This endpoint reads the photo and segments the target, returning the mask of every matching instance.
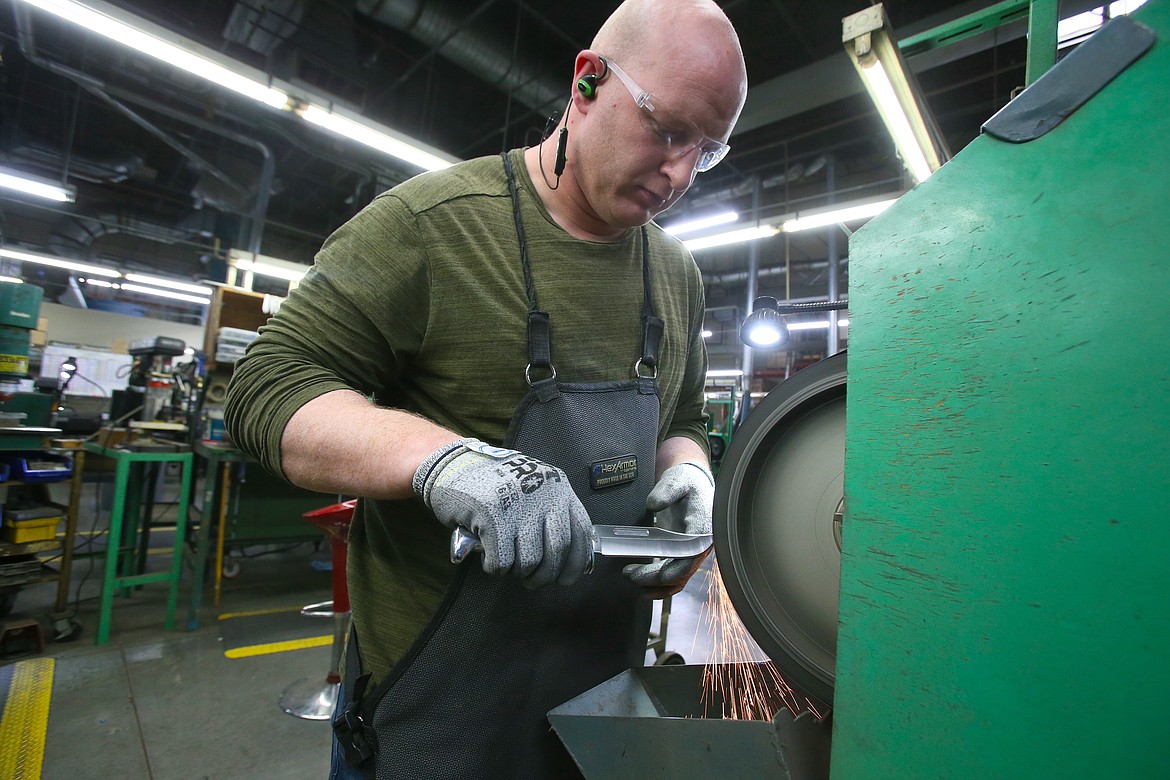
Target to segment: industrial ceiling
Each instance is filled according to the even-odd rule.
[[[0,0],[0,112],[0,165],[75,185],[76,203],[52,204],[18,196],[0,195],[0,226],[4,245],[186,280],[223,279],[225,251],[232,247],[308,264],[326,236],[381,191],[418,173],[419,169],[208,83],[15,0]],[[115,0],[116,7],[292,85],[300,85],[460,159],[539,142],[548,118],[568,97],[574,56],[618,2],[532,2],[528,0]],[[865,7],[865,0],[727,0],[721,4],[741,34],[751,91],[728,158],[713,171],[700,175],[690,193],[660,223],[722,207],[769,217],[888,193],[899,194],[912,186],[841,45],[841,18]],[[909,61],[952,153],[962,149],[1023,82],[1026,47],[1022,22]],[[830,229],[758,241],[759,291],[780,297],[825,299]],[[63,271],[24,264],[22,276],[45,287],[47,299],[199,323],[203,307],[127,296],[78,285]],[[744,305],[748,244],[696,254],[708,284],[708,301],[713,310]],[[990,2],[893,1],[885,5],[897,34],[911,34],[988,6]],[[846,243],[841,235],[841,293],[847,292]],[[1062,17],[1092,7],[1092,2],[1064,2]]]

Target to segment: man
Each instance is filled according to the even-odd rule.
[[[747,90],[742,50],[731,24],[711,0],[626,0],[577,57],[564,126],[541,145],[419,176],[382,195],[327,240],[308,275],[236,366],[225,421],[236,443],[296,485],[362,497],[350,532],[348,578],[353,614],[344,703],[336,717],[335,777],[575,777],[576,770],[544,718],[548,710],[644,659],[651,601],[682,588],[699,560],[622,563],[598,557],[591,570],[591,523],[637,525],[652,511],[672,510],[686,531],[710,532],[713,483],[708,466],[703,392],[707,360],[701,336],[704,301],[699,271],[684,248],[649,221],[682,197],[696,175],[721,160]],[[480,536],[484,552],[455,567],[448,559],[449,536],[459,525]]]

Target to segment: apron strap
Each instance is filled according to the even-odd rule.
[[[523,272],[529,309],[527,320],[528,350],[529,363],[525,370],[525,379],[530,386],[541,390],[542,401],[557,394],[555,383],[556,372],[551,360],[551,330],[549,313],[539,310],[527,247],[526,233],[523,226],[519,196],[512,162],[508,153],[501,153],[508,186]],[[643,286],[643,302],[641,315],[642,333],[641,357],[635,362],[634,373],[637,378],[653,380],[657,375],[661,340],[665,323],[654,313],[651,295],[649,261],[650,253],[647,227],[640,227]],[[547,370],[548,376],[534,381],[531,374],[534,368]],[[644,368],[650,370],[650,375],[643,375]]]
[[[351,625],[344,661],[343,689],[346,696],[341,710],[331,724],[348,766],[358,768],[371,758],[377,750],[376,735],[371,725],[374,708],[380,696],[367,695],[367,688],[371,679],[371,672],[362,673],[357,638],[356,628]]]
[[[635,374],[639,379],[643,378],[641,368],[651,368],[650,379],[657,376],[661,340],[664,328],[663,320],[655,315],[651,298],[651,289],[649,269],[649,241],[645,225],[641,230],[642,241],[643,279],[644,298],[641,317],[642,327],[642,356],[635,365]]]

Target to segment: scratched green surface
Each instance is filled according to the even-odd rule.
[[[846,460],[847,511],[842,572],[833,763],[833,778],[1170,778],[1170,262],[1170,2],[1153,0],[1133,18],[1157,30],[1160,42],[1049,136],[1018,146],[980,137],[942,170],[852,237],[850,256],[852,314]]]

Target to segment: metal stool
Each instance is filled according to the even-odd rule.
[[[333,616],[334,626],[331,665],[325,678],[304,678],[286,688],[279,700],[281,709],[291,716],[311,720],[326,720],[330,718],[335,706],[341,681],[340,672],[341,657],[350,611],[346,579],[347,536],[357,500],[351,500],[305,513],[302,517],[324,532],[330,543],[332,558],[332,601],[305,606],[301,614],[312,616]]]

